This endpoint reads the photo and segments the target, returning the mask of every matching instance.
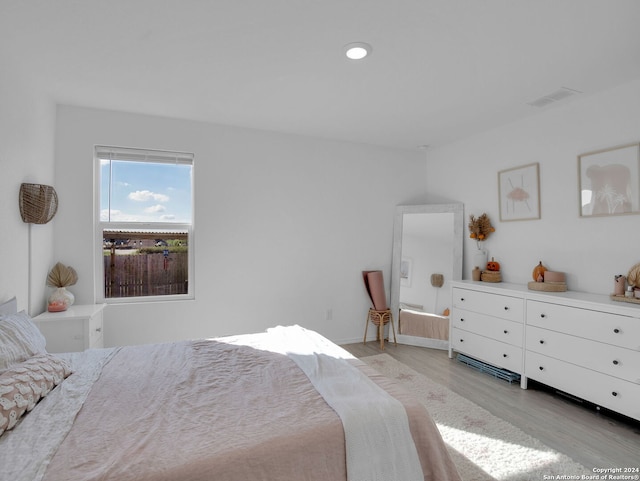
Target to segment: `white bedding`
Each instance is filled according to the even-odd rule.
[[[347,476],[349,481],[386,481],[390,480],[419,481],[424,479],[417,451],[409,427],[406,411],[402,404],[383,390],[352,364],[361,362],[349,353],[320,335],[299,326],[278,327],[267,330],[267,335],[240,336],[225,339],[226,342],[259,348],[286,355],[295,361],[327,403],[338,414],[344,426],[347,461]],[[385,454],[372,456],[372,452]]]
[[[437,430],[425,412],[420,411],[427,424],[416,425],[415,412],[408,419],[406,399],[401,403],[379,386],[380,381],[373,382],[360,368],[365,365],[346,351],[314,332],[296,326],[271,329],[266,333],[219,338],[215,343],[199,342],[205,353],[222,351],[208,344],[233,344],[286,355],[300,367],[317,391],[314,395],[323,403],[318,393],[325,399],[323,410],[334,411],[343,423],[347,462],[346,470],[349,481],[366,481],[395,479],[405,481],[432,479],[434,473],[440,473],[439,479],[458,479]],[[0,438],[0,463],[3,479],[27,481],[46,479],[67,479],[70,461],[77,461],[78,447],[70,448],[69,438],[75,433],[83,433],[87,430],[71,427],[83,417],[84,425],[95,433],[94,420],[100,409],[81,409],[85,401],[101,399],[116,407],[110,400],[118,384],[107,384],[101,379],[96,385],[103,394],[94,396],[92,387],[103,371],[121,372],[122,367],[149,361],[129,355],[134,351],[123,347],[121,355],[118,349],[103,349],[65,355],[75,372],[53,391],[11,431]],[[204,357],[199,372],[208,372],[214,364],[218,370],[228,368],[232,383],[237,384],[238,374],[226,358]],[[166,378],[167,366],[163,365],[154,385]],[[199,371],[186,371],[176,365],[177,372],[186,375]],[[105,457],[96,444],[97,461]],[[246,365],[245,369],[255,372],[255,365]],[[83,456],[90,458],[91,453],[83,449]],[[223,479],[238,479],[236,475],[228,476]],[[431,464],[424,464],[427,454]],[[287,383],[288,377],[277,381]],[[85,475],[73,479],[88,479]],[[175,358],[165,356],[168,362]],[[134,363],[123,364],[125,359]],[[192,436],[195,443],[200,439]]]
[[[342,421],[345,433],[347,465],[347,477],[349,481],[386,481],[391,480],[414,481],[424,480],[419,457],[410,430],[405,407],[345,359],[349,357],[342,349],[333,349],[315,332],[295,326],[288,328],[279,327],[269,330],[270,339],[281,344],[278,349],[283,351],[301,368],[324,399],[336,412]],[[372,453],[384,453],[384,455],[372,455]]]
[[[39,403],[37,408],[24,417],[14,429],[5,433],[0,439],[0,453],[1,479],[10,479],[14,481],[40,481],[45,473],[48,463],[62,441],[69,431],[91,388],[100,375],[102,368],[118,350],[116,349],[88,350],[82,353],[57,354],[70,362],[74,374],[68,378]]]

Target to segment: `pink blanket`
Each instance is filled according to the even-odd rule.
[[[239,346],[216,341],[195,341],[122,348],[105,367],[100,378],[93,387],[70,432],[51,461],[44,477],[45,481],[115,480],[166,481],[308,480],[337,481],[346,479],[344,432],[339,418],[316,391],[302,371],[286,356],[245,346]],[[412,435],[416,443],[426,480],[458,480],[458,476],[435,425],[422,406],[395,385],[355,359],[359,367],[406,406]]]

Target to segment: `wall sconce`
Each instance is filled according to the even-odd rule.
[[[58,207],[58,199],[56,191],[52,186],[40,184],[22,183],[19,192],[19,206],[22,219],[25,223],[42,224],[48,223],[56,214]]]
[[[51,186],[40,184],[22,183],[19,192],[19,206],[20,212],[23,222],[28,223],[28,272],[27,307],[29,313],[31,313],[31,302],[32,292],[31,280],[33,276],[31,261],[33,249],[31,235],[32,224],[47,224],[55,215],[58,208],[58,197],[55,189]]]

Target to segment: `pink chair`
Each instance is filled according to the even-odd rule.
[[[393,334],[394,344],[397,345],[395,328],[392,313],[387,304],[382,271],[363,271],[363,278],[366,289],[373,305],[369,310],[367,315],[363,343],[366,343],[369,322],[372,322],[377,328],[377,333],[376,340],[380,342],[381,349],[384,350],[384,326],[390,323]]]

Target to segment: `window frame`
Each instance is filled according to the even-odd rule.
[[[195,200],[194,185],[195,157],[194,153],[118,147],[113,146],[95,145],[94,150],[94,250],[94,286],[96,302],[111,304],[125,304],[130,303],[175,301],[195,299],[194,271],[195,263]],[[191,223],[150,222],[117,222],[101,220],[101,161],[106,151],[112,153],[111,160],[120,160],[136,162],[171,163],[189,164],[191,168]],[[115,297],[105,297],[104,275],[105,277],[103,245],[104,230],[118,230],[135,232],[164,231],[169,233],[179,231],[187,232],[188,242],[188,282],[186,294],[172,294],[145,296]]]

